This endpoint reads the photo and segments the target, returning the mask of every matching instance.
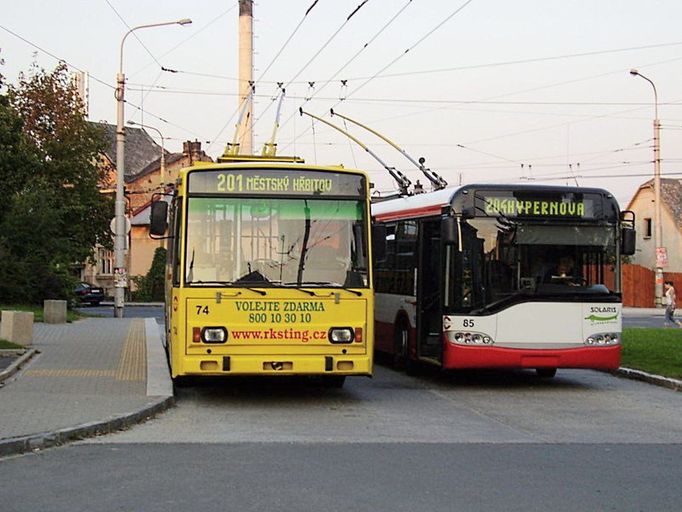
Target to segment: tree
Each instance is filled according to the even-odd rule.
[[[68,75],[66,65],[61,62],[51,73],[33,66],[29,75],[20,74],[17,86],[10,85],[3,109],[0,102],[0,192],[2,199],[0,210],[0,256],[13,267],[11,275],[5,277],[0,269],[0,301],[16,300],[38,302],[45,298],[68,298],[71,287],[69,272],[71,266],[92,256],[93,249],[97,243],[109,244],[108,225],[113,209],[111,201],[100,193],[99,187],[105,176],[97,165],[99,155],[105,147],[104,131],[86,120],[82,104]]]
[[[136,276],[132,278],[137,286],[137,290],[134,293],[134,299],[141,301],[163,301],[165,296],[165,269],[167,254],[166,248],[158,247],[155,251],[152,263],[148,273],[144,276]]]

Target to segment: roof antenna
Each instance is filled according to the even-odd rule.
[[[425,158],[420,157],[418,162],[413,159],[407,152],[389,139],[378,132],[363,124],[346,116],[337,113],[332,109],[330,109],[331,116],[337,116],[367,130],[383,140],[400,152],[422,172],[431,183],[434,190],[440,190],[447,187],[448,183],[439,175],[424,166]]]
[[[410,195],[409,188],[411,185],[411,181],[401,172],[393,167],[390,167],[377,156],[372,150],[359,140],[346,131],[339,127],[319,117],[309,113],[300,108],[299,109],[300,116],[306,115],[325,124],[342,133],[361,147],[383,166],[389,173],[397,183],[399,190],[400,196]]]

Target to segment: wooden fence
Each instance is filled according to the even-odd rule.
[[[622,268],[622,281],[623,305],[629,307],[635,307],[650,308],[655,306],[655,290],[654,271],[639,265],[631,264],[625,264]],[[682,294],[682,273],[670,273],[664,272],[664,280],[668,280],[672,281],[678,294]]]

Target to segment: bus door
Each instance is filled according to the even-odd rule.
[[[442,274],[441,261],[440,219],[436,220],[426,220],[421,222],[419,240],[417,299],[417,345],[419,358],[440,362],[442,357],[442,329],[441,278]]]

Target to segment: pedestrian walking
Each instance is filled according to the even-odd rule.
[[[664,285],[665,291],[665,301],[666,305],[665,312],[665,318],[664,327],[670,327],[675,326],[682,327],[682,323],[674,318],[675,308],[676,310],[676,292],[672,281],[665,281]]]

